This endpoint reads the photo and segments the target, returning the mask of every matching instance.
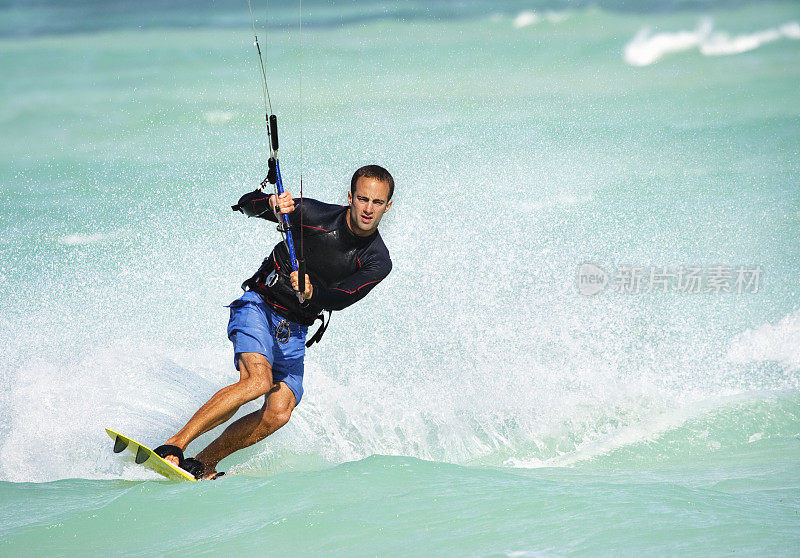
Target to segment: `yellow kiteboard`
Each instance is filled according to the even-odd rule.
[[[114,441],[114,445],[113,452],[120,453],[126,449],[134,455],[135,462],[171,480],[178,481],[193,481],[197,480],[192,475],[162,458],[156,454],[151,449],[144,445],[118,433],[110,429],[106,428],[105,430]]]

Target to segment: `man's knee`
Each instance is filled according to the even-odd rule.
[[[276,430],[288,423],[292,413],[291,407],[288,406],[280,408],[267,408],[263,410],[262,421],[267,424],[272,428]]]
[[[270,431],[277,430],[286,424],[289,420],[295,405],[295,398],[293,392],[284,383],[280,382],[275,384],[267,395],[262,411],[262,424],[269,428]]]
[[[291,409],[280,410],[266,409],[262,411],[261,420],[256,430],[256,436],[260,441],[284,426],[289,420],[291,416]]]

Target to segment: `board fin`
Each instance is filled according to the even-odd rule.
[[[128,446],[128,442],[121,437],[117,435],[115,438],[113,451],[115,453],[119,453],[125,450]]]
[[[137,451],[135,458],[135,462],[138,464],[144,463],[150,457],[150,452],[146,449],[140,446]]]

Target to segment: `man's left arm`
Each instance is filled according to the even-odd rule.
[[[392,265],[387,255],[386,260],[382,260],[366,263],[354,274],[347,278],[335,287],[327,288],[322,285],[314,284],[311,302],[327,310],[341,310],[364,298],[375,286],[387,276],[391,270]]]

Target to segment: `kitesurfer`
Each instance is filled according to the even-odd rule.
[[[378,231],[379,222],[392,205],[394,181],[388,170],[376,165],[368,165],[357,170],[352,177],[347,206],[329,204],[307,198],[294,200],[290,192],[269,195],[258,189],[243,196],[233,208],[247,215],[279,222],[278,214],[287,214],[295,237],[302,233],[302,253],[306,261],[305,288],[301,294],[298,271],[292,271],[290,255],[284,242],[278,243],[256,273],[243,283],[244,295],[230,304],[228,335],[234,346],[234,363],[240,374],[238,381],[220,390],[196,412],[185,426],[156,450],[159,455],[200,478],[216,478],[216,465],[228,455],[262,440],[286,424],[303,394],[303,377],[307,330],[319,317],[324,322],[308,344],[318,341],[327,325],[321,312],[345,309],[365,296],[392,270],[389,253]],[[194,458],[184,458],[183,452],[192,440],[231,419],[242,405],[265,395],[261,409],[237,419]]]

